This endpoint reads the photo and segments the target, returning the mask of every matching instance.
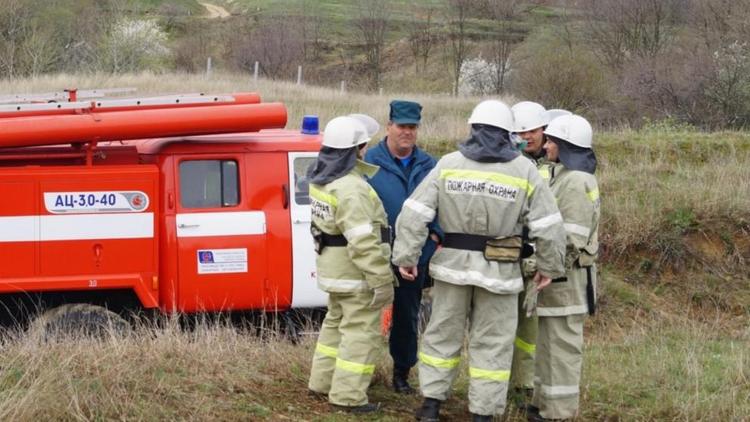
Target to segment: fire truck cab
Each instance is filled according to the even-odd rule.
[[[18,315],[71,303],[88,303],[120,311],[127,309],[158,309],[168,313],[260,310],[275,311],[326,306],[327,295],[316,287],[314,247],[310,233],[310,209],[306,173],[321,146],[317,130],[304,132],[282,129],[286,124],[286,110],[281,104],[261,103],[256,94],[237,94],[217,103],[191,103],[188,99],[132,102],[101,102],[56,110],[46,107],[17,114],[0,106],[0,236],[0,298],[9,319],[18,320]]]

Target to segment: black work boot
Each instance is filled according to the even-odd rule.
[[[474,422],[492,422],[495,416],[491,415],[481,415],[472,413],[471,416],[472,416],[471,421]]]
[[[542,417],[540,413],[540,409],[530,404],[526,413],[528,422],[561,422],[565,419],[551,419]]]
[[[439,422],[439,412],[441,401],[433,398],[425,398],[421,407],[417,410],[415,415],[417,421],[424,422]]]
[[[367,403],[362,405],[354,406],[349,406],[339,405],[331,403],[330,406],[333,411],[341,411],[350,413],[355,414],[364,414],[376,412],[381,410],[381,406],[380,403]]]
[[[517,409],[522,412],[527,412],[533,397],[533,388],[526,388],[516,387],[512,389],[511,394],[512,399]]]
[[[392,383],[394,391],[398,393],[405,394],[412,394],[416,391],[408,384],[409,369],[404,370],[398,368],[394,368],[393,373]]]

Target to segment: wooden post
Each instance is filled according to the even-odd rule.
[[[297,85],[301,85],[302,81],[302,66],[300,65],[298,66],[297,79]]]
[[[340,91],[342,94],[345,93],[346,89],[346,82],[342,80],[340,86]]]
[[[254,68],[254,76],[253,78],[255,83],[257,83],[258,78],[259,66],[259,62],[257,61],[255,61]]]
[[[209,57],[207,58],[206,67],[206,76],[209,77],[211,76],[212,70],[212,61],[211,57]]]

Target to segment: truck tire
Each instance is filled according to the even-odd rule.
[[[48,310],[38,316],[32,325],[32,331],[39,335],[41,339],[48,340],[62,336],[85,337],[94,337],[99,338],[122,335],[130,331],[130,325],[124,318],[102,306],[83,303],[79,304],[65,304]]]

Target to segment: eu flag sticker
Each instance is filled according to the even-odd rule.
[[[198,253],[199,258],[199,262],[202,264],[209,264],[214,263],[214,257],[212,251],[208,250],[199,250]]]

